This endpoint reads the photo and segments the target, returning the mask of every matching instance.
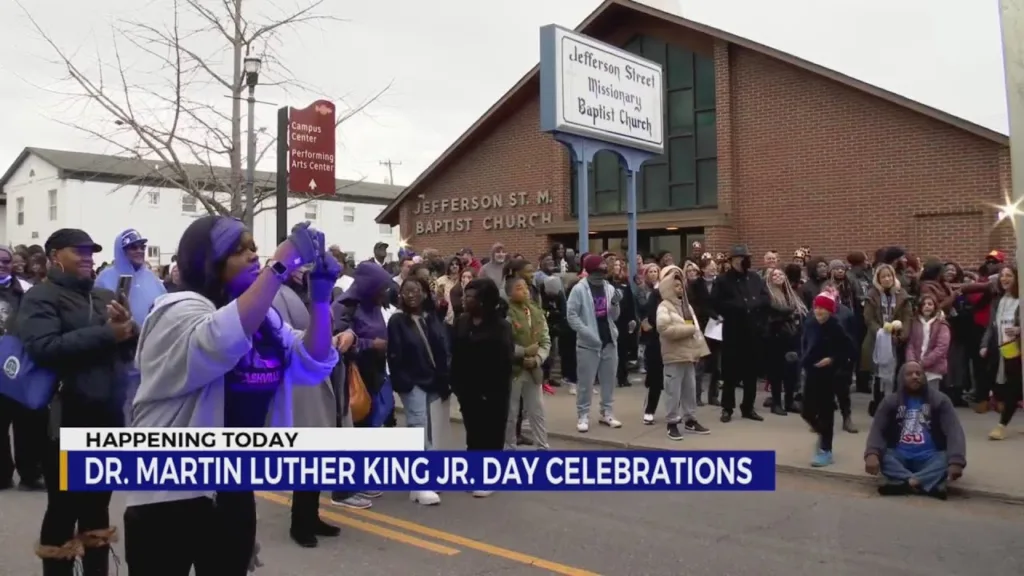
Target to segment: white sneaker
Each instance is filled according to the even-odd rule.
[[[569,394],[575,396],[577,395],[578,388],[576,383],[569,383],[568,388]]]
[[[588,418],[582,417],[577,420],[576,428],[579,433],[585,433],[589,431],[589,423]]]
[[[600,388],[598,386],[594,386],[593,389],[593,395],[597,396],[600,392]]]
[[[438,505],[441,501],[440,497],[436,492],[427,490],[421,491],[414,491],[410,493],[410,500],[424,506]]]
[[[605,414],[601,416],[599,422],[600,424],[608,426],[611,428],[621,428],[622,424],[621,422],[615,419],[613,415],[609,414]]]
[[[653,425],[655,420],[654,415],[652,414],[646,414],[646,412],[643,416],[643,424],[648,425]]]
[[[485,498],[490,496],[495,492],[490,490],[476,490],[471,493],[473,497],[478,498]]]

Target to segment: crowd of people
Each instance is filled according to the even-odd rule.
[[[395,396],[402,405],[405,426],[425,429],[424,448],[433,449],[451,395],[459,400],[468,450],[548,449],[544,396],[561,388],[575,396],[577,432],[587,434],[593,422],[616,430],[615,392],[640,371],[647,388],[642,424],[655,425],[660,403],[669,439],[711,433],[697,418],[699,405],[720,406],[720,425],[738,417],[761,422],[760,407],[779,417],[799,413],[819,438],[811,465],[830,466],[836,410],[846,433],[857,434],[850,390],[871,395],[864,470],[883,476],[882,494],[923,493],[944,499],[946,483],[960,477],[966,464],[966,441],[955,407],[1000,413],[990,438],[1001,441],[1022,397],[1017,271],[1001,252],[991,252],[974,273],[955,263],[919,259],[895,247],[828,261],[799,248],[788,263],[768,251],[759,270],[744,246],[712,256],[697,243],[679,266],[671,253],[638,256],[633,279],[625,255],[579,253],[558,244],[537,257],[511,253],[499,243],[481,260],[468,248],[448,257],[435,250],[403,248],[393,263],[381,242],[366,262],[347,262],[337,246],[322,251],[323,233],[300,224],[264,263],[249,231],[236,219],[207,215],[185,230],[172,265],[155,271],[145,262],[146,239],[138,230],[126,230],[116,238],[114,263],[96,271],[94,255],[102,250],[84,230],[59,229],[41,246],[0,249],[0,312],[6,332],[18,338],[34,364],[53,371],[59,383],[47,408],[30,410],[0,396],[3,434],[0,487],[12,488],[15,471],[24,490],[47,490],[47,504],[37,548],[45,576],[70,576],[79,560],[86,575],[108,574],[110,543],[117,534],[109,513],[110,493],[58,491],[59,427],[395,427]],[[258,550],[253,492],[130,494],[123,520],[127,568],[139,574],[246,575]],[[293,494],[290,536],[305,548],[340,531],[319,517],[319,493]],[[335,492],[330,499],[337,506],[368,509],[380,491]],[[423,506],[441,503],[436,491],[414,491],[409,498]],[[763,407],[754,404],[762,380],[772,391]],[[131,276],[131,291],[119,292],[125,276]]]

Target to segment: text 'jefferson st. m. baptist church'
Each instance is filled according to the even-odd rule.
[[[505,209],[521,208],[533,205],[546,206],[552,203],[549,191],[543,190],[536,193],[536,199],[532,201],[529,193],[523,192],[510,193],[505,196],[498,194],[449,198],[420,202],[415,205],[413,214],[423,218],[418,218],[415,223],[415,234],[420,235],[472,231],[474,217],[436,218],[421,217],[425,215],[485,211],[497,211]],[[549,210],[532,212],[527,211],[516,214],[485,215],[480,221],[484,230],[499,230],[535,228],[539,224],[551,224],[553,217]]]
[[[619,54],[608,53],[606,48],[588,44],[576,37],[561,36],[562,83],[558,97],[562,99],[561,109],[566,123],[578,125],[588,124],[598,130],[653,144],[662,144],[661,95],[661,72],[638,59],[625,59]]]

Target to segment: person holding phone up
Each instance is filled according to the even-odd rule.
[[[43,561],[43,576],[72,576],[77,558],[82,560],[84,574],[107,574],[110,543],[116,532],[109,519],[110,492],[68,492],[59,490],[59,427],[119,427],[124,425],[123,405],[127,384],[126,372],[132,358],[139,329],[128,310],[117,302],[114,293],[95,286],[92,277],[94,254],[103,250],[86,232],[76,229],[59,229],[46,240],[45,250],[50,262],[46,281],[25,292],[14,324],[26,352],[35,364],[53,372],[60,384],[50,407],[50,430],[43,456],[43,471],[47,492],[47,503],[36,553]]]
[[[208,216],[195,220],[182,235],[177,254],[183,291],[159,297],[140,331],[137,358],[141,379],[133,407],[132,427],[290,427],[294,422],[289,400],[293,386],[320,386],[339,359],[332,343],[330,295],[341,268],[335,259],[321,250],[322,233],[311,229],[307,223],[296,226],[287,240],[281,243],[266,266],[262,266],[251,232],[239,220],[221,216]],[[189,575],[194,566],[196,576],[245,576],[256,561],[256,508],[254,492],[136,492],[129,494],[124,519],[126,561],[131,574]],[[291,328],[272,307],[274,297],[296,269],[313,264],[309,277],[309,325],[303,332]]]

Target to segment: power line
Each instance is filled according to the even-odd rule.
[[[400,162],[394,162],[390,159],[378,162],[382,166],[386,166],[388,170],[389,178],[389,184],[392,185],[394,184],[393,171],[393,166],[400,166],[403,164]]]

